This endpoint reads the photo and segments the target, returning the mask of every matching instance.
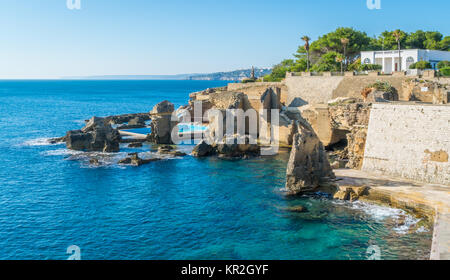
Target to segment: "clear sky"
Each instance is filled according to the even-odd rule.
[[[418,29],[439,31],[445,35],[450,35],[449,18],[450,0],[381,0],[381,10],[368,10],[365,0],[220,0],[81,0],[81,10],[68,10],[65,0],[0,0],[0,78],[52,78],[68,76],[109,75],[128,75],[202,73],[240,69],[253,66],[264,67],[271,66],[292,55],[301,43],[300,35],[306,34],[315,39],[320,35],[332,31],[338,27],[352,27],[366,32],[372,36],[387,29],[391,30],[399,28],[410,32]]]

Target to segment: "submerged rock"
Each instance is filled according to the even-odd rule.
[[[158,148],[158,152],[161,154],[172,155],[170,156],[179,157],[186,156],[187,154],[183,152],[175,150],[175,148],[169,145],[165,145]]]
[[[127,147],[132,148],[138,148],[143,146],[142,142],[134,142],[127,145],[129,146]]]
[[[300,213],[307,212],[307,210],[304,206],[298,205],[300,206],[295,206],[283,208],[282,210],[288,212]]]
[[[120,150],[119,146],[121,139],[121,137],[118,130],[112,128],[110,124],[106,122],[104,118],[93,117],[87,122],[86,126],[79,130],[68,131],[65,137],[67,148],[72,150],[85,151],[114,152],[118,152]]]
[[[335,177],[334,173],[333,173],[324,148],[318,137],[314,132],[301,124],[298,124],[298,133],[295,134],[293,144],[287,169],[286,189],[292,194],[296,194],[314,191],[323,182]]]
[[[66,141],[66,137],[64,136],[65,137],[52,138],[47,141],[51,144],[55,144],[62,143]]]
[[[118,163],[124,165],[128,165],[139,166],[153,162],[161,160],[160,158],[144,159],[140,158],[138,154],[139,153],[130,153],[127,157],[119,161]]]

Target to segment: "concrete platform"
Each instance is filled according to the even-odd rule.
[[[361,200],[382,202],[390,205],[410,211],[423,213],[428,216],[431,215],[434,221],[434,229],[431,253],[431,259],[436,260],[450,260],[450,186],[446,185],[430,184],[405,180],[400,178],[395,178],[357,170],[345,169],[334,170],[338,180],[337,183],[341,186],[365,186],[369,187],[368,195],[360,198]]]

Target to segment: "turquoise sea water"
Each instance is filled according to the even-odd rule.
[[[101,167],[89,166],[89,153],[70,152],[62,145],[48,145],[44,139],[63,135],[68,130],[81,128],[85,119],[96,116],[149,111],[157,102],[167,99],[179,106],[186,103],[189,93],[210,87],[223,86],[226,82],[186,81],[0,81],[0,239],[0,259],[67,259],[66,248],[71,245],[80,246],[82,259],[364,259],[368,257],[367,250],[370,245],[379,246],[382,259],[426,258],[429,253],[431,232],[419,226],[421,222],[399,210],[359,203],[339,203],[320,196],[286,199],[280,191],[284,184],[288,153],[282,153],[275,157],[237,161],[223,160],[214,158],[200,159],[189,157],[164,160],[140,167],[120,167],[114,163],[126,153],[134,150],[125,147],[120,155],[103,154]],[[283,207],[304,205],[310,211],[300,214],[284,212]],[[145,145],[137,151],[148,154],[154,147]],[[181,148],[189,151],[189,145]]]

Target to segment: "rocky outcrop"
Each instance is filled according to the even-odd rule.
[[[201,141],[193,150],[192,155],[196,157],[204,157],[208,156],[217,155],[220,157],[231,158],[245,158],[253,156],[260,156],[260,149],[259,145],[255,144],[256,140],[252,139],[250,135],[227,135],[218,143],[209,144],[205,141]]]
[[[368,103],[381,102],[385,102],[398,101],[398,96],[396,93],[381,91],[373,89],[370,90],[372,91],[367,90],[367,95],[364,99],[365,102]]]
[[[186,156],[187,154],[183,152],[176,150],[173,146],[167,145],[165,145],[158,148],[158,152],[161,154],[172,155],[170,156],[179,157]]]
[[[132,148],[138,148],[143,146],[142,142],[134,142],[127,145],[129,146],[127,147]]]
[[[124,129],[128,127],[129,128],[138,128],[135,126],[145,126],[145,122],[150,120],[150,114],[148,113],[138,113],[134,114],[127,114],[104,117],[106,121],[113,125],[123,125]]]
[[[214,92],[209,95],[209,100],[212,104],[214,108],[221,109],[243,109],[244,107],[244,95],[243,93],[235,92],[224,91],[222,92],[218,91],[220,92]]]
[[[193,156],[198,157],[205,157],[210,156],[216,153],[215,149],[209,144],[205,142],[207,141],[202,141],[193,149],[192,154]]]
[[[150,113],[151,115],[158,114],[156,115],[167,114],[172,114],[170,113],[174,112],[174,104],[166,100],[164,101],[163,101],[154,106],[154,107]]]
[[[156,105],[151,112],[152,119],[151,126],[151,133],[148,138],[149,141],[158,144],[172,144],[171,134],[172,130],[177,124],[177,122],[172,120],[172,114],[174,111],[174,105],[167,101],[163,101]]]
[[[130,153],[127,157],[119,161],[118,163],[124,165],[140,166],[146,164],[157,161],[162,160],[158,158],[147,159],[143,159],[139,157],[138,153]]]
[[[356,169],[361,169],[362,167],[364,157],[365,147],[367,136],[367,127],[354,127],[347,135],[347,146],[346,150],[348,159],[347,168]]]
[[[364,126],[368,126],[370,117],[371,104],[359,102],[353,103],[339,103],[331,105],[328,108],[331,123],[331,127],[335,129],[346,130],[351,130],[355,125]]]
[[[321,183],[335,177],[333,173],[322,143],[312,129],[302,124],[298,123],[298,132],[294,136],[293,144],[287,169],[286,188],[289,194],[297,194],[314,191]]]
[[[407,79],[402,85],[404,95],[404,99],[411,101],[417,101],[430,103],[437,104],[450,104],[450,87],[448,84],[435,81],[415,79]]]
[[[347,201],[354,201],[358,200],[361,196],[365,195],[368,189],[368,187],[364,186],[359,187],[355,186],[338,186],[335,193],[333,194],[333,198],[335,199]]]
[[[82,151],[89,151],[112,152],[117,152],[120,150],[119,145],[121,138],[119,133],[115,128],[114,130],[105,118],[92,117],[87,123],[85,127],[80,130],[68,131],[65,137],[67,149]]]
[[[215,146],[215,148],[219,156],[226,157],[239,157],[260,156],[260,147],[256,143],[256,139],[252,139],[250,135],[229,135],[224,137],[223,141]]]

